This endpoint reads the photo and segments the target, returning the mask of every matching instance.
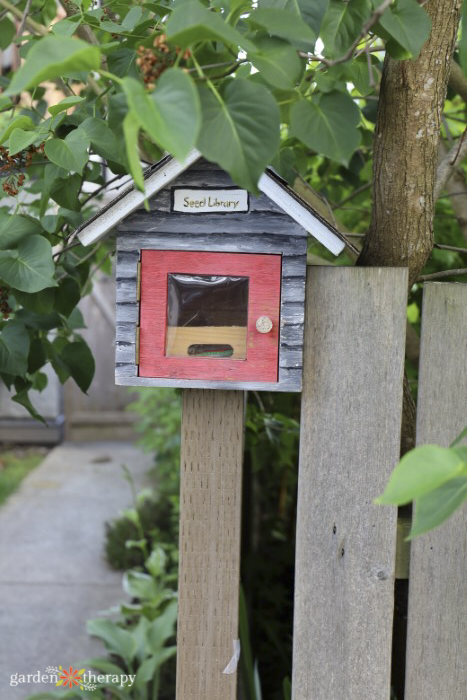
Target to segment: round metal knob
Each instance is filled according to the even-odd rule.
[[[261,333],[268,333],[272,330],[273,324],[272,320],[267,316],[261,316],[257,319],[256,324],[256,329]]]

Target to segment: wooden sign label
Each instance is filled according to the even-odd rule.
[[[199,213],[228,213],[249,212],[249,205],[248,193],[246,190],[234,188],[214,189],[205,188],[201,189],[185,188],[174,188],[172,191],[172,211],[192,214]]]

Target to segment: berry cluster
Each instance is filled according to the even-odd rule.
[[[9,305],[8,302],[9,290],[3,287],[0,287],[0,312],[3,316],[3,320],[7,320],[12,310]]]
[[[37,153],[44,151],[44,143],[41,143],[38,147],[32,146],[11,156],[7,148],[0,146],[0,173],[6,173],[6,181],[1,185],[5,193],[11,196],[16,196],[24,183],[25,179],[24,171],[21,170],[31,165],[33,156]]]
[[[137,62],[142,74],[144,82],[149,90],[154,89],[157,79],[165,70],[173,65],[175,61],[182,51],[179,47],[171,48],[166,44],[166,34],[160,34],[154,40],[152,47],[139,46],[137,50],[138,55]],[[184,50],[182,56],[182,60],[186,61],[190,58],[191,54],[189,50]]]

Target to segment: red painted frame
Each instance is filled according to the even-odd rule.
[[[281,278],[281,255],[232,253],[143,250],[141,255],[140,339],[139,376],[180,379],[267,382],[278,382],[279,330]],[[167,276],[171,273],[202,275],[249,276],[249,293],[246,360],[222,358],[181,357],[169,357],[165,355],[165,342],[167,318]],[[273,329],[267,334],[259,333],[256,329],[256,319],[263,315],[270,317],[273,323]]]

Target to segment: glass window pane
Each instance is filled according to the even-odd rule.
[[[166,355],[178,357],[210,357],[238,359],[246,359],[246,346],[248,315],[248,277],[234,277],[207,275],[174,274],[168,274],[168,301],[166,347]]]

